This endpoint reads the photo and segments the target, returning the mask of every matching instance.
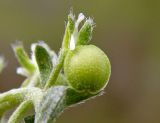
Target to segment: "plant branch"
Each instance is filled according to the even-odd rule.
[[[22,102],[26,99],[28,100],[32,100],[35,105],[37,104],[35,103],[39,103],[38,102],[43,95],[41,89],[33,87],[28,87],[26,88],[14,89],[5,93],[1,94],[0,95],[0,116],[4,114],[3,113],[9,109],[14,107],[21,103]]]
[[[2,94],[0,94],[0,115],[1,115],[7,110],[11,108],[16,106],[17,105],[21,102],[22,102],[24,98],[24,94],[26,91],[26,89],[22,88],[20,89],[15,89]]]
[[[33,104],[31,100],[26,100],[28,101],[24,101],[16,110],[11,116],[8,122],[9,123],[20,123],[22,119],[23,119],[26,114],[27,111],[33,107]]]
[[[55,84],[56,81],[62,68],[65,57],[67,53],[67,50],[63,50],[63,48],[60,53],[60,55],[58,59],[58,61],[55,67],[52,71],[49,79],[45,86],[45,90],[46,89],[50,87]]]
[[[62,45],[62,51],[61,49],[60,54],[58,60],[58,61],[55,67],[52,71],[50,75],[49,79],[46,84],[45,86],[45,90],[46,89],[50,87],[55,84],[55,83],[62,68],[66,54],[67,54],[69,48],[70,38],[71,40],[71,35],[73,32],[75,27],[75,23],[73,14],[71,12],[68,17],[68,21],[65,32]]]

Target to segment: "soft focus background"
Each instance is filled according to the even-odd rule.
[[[160,123],[160,46],[160,4],[159,0],[82,0],[7,0],[0,0],[0,54],[4,55],[7,60],[7,67],[0,76],[0,92],[6,91],[12,88],[16,88],[20,86],[21,82],[24,78],[15,74],[16,68],[18,65],[10,45],[17,40],[22,40],[26,49],[30,54],[30,44],[39,40],[44,40],[57,52],[59,50],[63,36],[64,30],[64,23],[71,7],[73,7],[75,13],[84,12],[85,15],[93,17],[96,23],[92,43],[98,46],[106,52],[111,60],[112,68],[112,74],[111,79],[105,91],[106,93],[102,96],[78,106],[65,111],[62,116],[58,119],[57,123]]]

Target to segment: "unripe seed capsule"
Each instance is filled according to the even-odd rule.
[[[86,92],[92,94],[100,92],[107,84],[110,76],[111,70],[111,68],[109,60],[105,53],[100,49],[97,47],[93,45],[80,45],[82,46],[77,46],[74,51],[69,51],[66,57],[64,64],[64,72],[66,76],[69,81],[70,86],[77,91],[82,92]]]

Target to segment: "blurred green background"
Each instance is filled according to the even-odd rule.
[[[21,40],[29,54],[30,52],[30,44],[39,40],[43,40],[49,44],[51,48],[58,52],[63,36],[65,24],[64,23],[71,7],[73,7],[75,13],[83,12],[85,15],[93,17],[96,24],[92,41],[92,43],[98,46],[106,52],[111,60],[112,68],[112,74],[111,79],[105,91],[104,95],[93,100],[91,100],[83,104],[65,111],[62,116],[58,119],[57,123],[160,123],[160,46],[160,2],[157,0],[0,0],[0,53],[6,57],[8,66],[7,67],[0,76],[0,92],[6,91],[12,88],[16,88],[20,86],[21,82],[24,78],[15,74],[16,68],[18,65],[10,45],[17,40]]]

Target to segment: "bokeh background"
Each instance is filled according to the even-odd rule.
[[[7,67],[0,76],[0,93],[20,86],[21,82],[24,78],[15,74],[16,68],[18,65],[10,45],[17,40],[22,40],[26,49],[30,54],[30,44],[39,40],[43,40],[49,44],[51,48],[58,52],[63,36],[65,24],[64,23],[71,7],[73,7],[75,13],[83,12],[85,15],[93,17],[96,25],[93,35],[92,43],[98,46],[106,52],[111,60],[112,68],[112,74],[111,79],[105,91],[104,95],[93,100],[91,100],[82,105],[72,108],[64,112],[62,116],[58,119],[57,123],[160,123],[160,46],[160,4],[159,0],[0,0],[0,53],[6,57],[8,66]]]

